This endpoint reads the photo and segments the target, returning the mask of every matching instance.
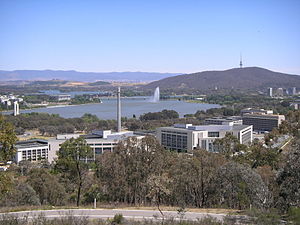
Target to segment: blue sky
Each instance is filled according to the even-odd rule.
[[[222,0],[203,1],[199,0],[96,0],[69,1],[65,0],[0,0],[0,69],[5,70],[28,69],[48,69],[104,72],[109,71],[136,71],[177,72],[186,73],[207,70],[220,70],[238,67],[240,54],[242,51],[244,66],[257,66],[288,73],[300,74],[300,0],[242,0],[238,1]]]

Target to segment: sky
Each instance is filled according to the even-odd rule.
[[[281,72],[300,74],[300,0],[294,0],[155,0],[27,0],[0,0],[0,70],[14,70],[29,69],[42,70],[46,69],[61,70],[73,70],[91,72],[134,71],[188,73],[209,70],[223,70],[238,67],[241,53],[245,67],[257,66]]]

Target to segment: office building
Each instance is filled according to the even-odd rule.
[[[273,88],[269,87],[271,88],[268,88],[268,93],[267,93],[269,97],[273,97]]]
[[[156,129],[157,138],[161,145],[168,149],[180,152],[189,152],[195,149],[204,149],[211,152],[216,152],[217,150],[214,146],[214,140],[225,137],[226,133],[229,133],[233,135],[238,139],[241,144],[248,144],[252,142],[252,126],[240,125],[210,125],[194,126],[191,124],[176,124],[172,127],[161,127]]]
[[[248,113],[250,114],[243,114],[242,118],[243,122],[243,125],[253,125],[253,130],[258,132],[271,131],[275,128],[278,128],[281,123],[285,120],[285,116],[284,115],[264,114],[252,114]]]
[[[135,133],[131,131],[117,132],[113,133],[109,130],[98,130],[93,132],[90,134],[85,135],[73,134],[60,134],[55,138],[49,139],[49,155],[48,159],[50,163],[54,161],[57,156],[57,153],[60,149],[62,144],[67,140],[80,137],[84,138],[87,143],[91,148],[93,152],[93,157],[87,160],[95,160],[97,156],[106,152],[111,152],[115,149],[119,142],[123,141],[130,137],[134,137],[139,140],[143,138],[144,136]]]
[[[292,87],[292,95],[297,95],[297,91],[296,87]]]
[[[283,88],[278,88],[276,92],[277,96],[283,96],[284,94]]]
[[[43,160],[47,161],[48,160],[49,148],[48,142],[47,140],[33,139],[35,140],[21,141],[17,142],[15,146],[16,150],[16,154],[15,159],[16,163],[20,163],[19,162],[24,160],[31,161],[39,161]]]

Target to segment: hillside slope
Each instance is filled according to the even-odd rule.
[[[281,87],[285,88],[294,87],[300,88],[300,76],[296,75],[292,75],[276,72],[261,68],[257,67],[249,67],[245,68],[236,68],[223,71],[208,71],[190,74],[174,76],[150,83],[143,88],[151,89],[158,86],[162,89],[183,89],[187,88],[192,89],[201,89],[203,90],[212,89],[216,87],[223,89],[230,89],[234,88],[239,89],[258,89],[270,87]]]

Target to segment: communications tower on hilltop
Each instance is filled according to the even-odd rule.
[[[242,55],[241,53],[240,56],[240,68],[243,68]]]

